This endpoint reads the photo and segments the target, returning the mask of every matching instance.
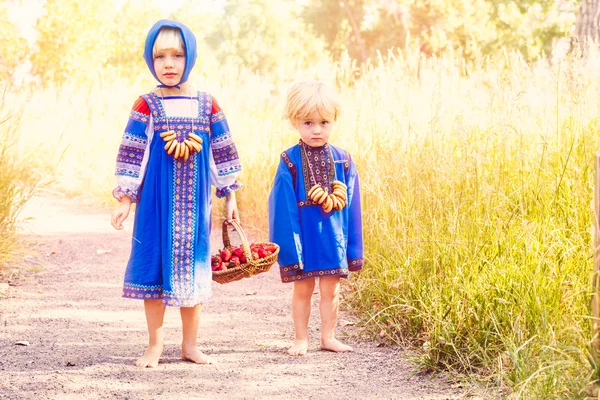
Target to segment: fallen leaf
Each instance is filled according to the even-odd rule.
[[[247,296],[256,295],[257,293],[257,291],[249,291],[244,294]]]
[[[379,338],[380,337],[382,338],[386,336],[386,334],[384,330],[382,329],[379,334]]]
[[[76,366],[76,364],[69,361],[69,362],[66,363],[66,366],[70,367],[72,366]]]
[[[113,250],[107,249],[97,249],[96,252],[98,254],[102,254],[109,253]]]
[[[385,344],[382,342],[381,342],[377,344],[377,347],[385,347]]]
[[[15,342],[15,345],[28,346],[30,345],[29,341],[23,340],[25,341],[19,341]]]
[[[355,324],[355,322],[346,320],[342,320],[341,322],[340,320],[340,324],[342,327],[347,326],[354,326]]]

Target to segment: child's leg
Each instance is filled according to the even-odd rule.
[[[297,355],[302,356],[306,355],[308,347],[308,324],[311,307],[311,298],[314,290],[315,280],[313,279],[309,279],[295,282],[294,283],[292,302],[292,314],[295,331],[295,341],[288,351],[289,355]]]
[[[329,276],[329,277],[319,277],[320,301],[320,310],[322,327],[321,334],[321,349],[337,352],[353,351],[352,347],[342,343],[337,340],[334,333],[338,317],[339,303],[340,277]]]
[[[151,368],[156,367],[162,354],[164,343],[163,323],[165,311],[165,306],[161,300],[145,300],[144,305],[149,337],[149,344],[143,356],[138,359],[135,363],[136,366],[144,368],[146,367]]]
[[[180,308],[180,312],[182,321],[182,326],[183,336],[181,358],[184,360],[200,364],[211,364],[214,362],[197,348],[197,338],[199,326],[200,316],[202,305],[199,304],[193,307],[184,307]]]

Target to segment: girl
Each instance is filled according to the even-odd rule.
[[[183,335],[181,358],[196,363],[205,364],[213,362],[197,348],[197,337],[201,306],[211,295],[210,245],[209,241],[211,214],[211,184],[217,187],[216,194],[218,198],[226,197],[227,218],[239,219],[234,191],[242,187],[236,179],[241,169],[237,151],[225,118],[215,99],[208,93],[194,91],[187,80],[196,60],[196,40],[189,28],[177,21],[161,20],[152,27],[147,36],[143,56],[152,74],[160,83],[155,90],[138,98],[134,105],[119,148],[116,171],[118,187],[112,192],[121,205],[112,213],[111,224],[117,229],[123,229],[122,223],[127,218],[132,203],[137,203],[134,225],[131,254],[125,274],[123,297],[144,300],[144,304],[149,336],[149,344],[144,354],[135,364],[140,367],[156,367],[163,350],[163,321],[166,305],[180,307]]]
[[[363,264],[362,224],[358,173],[348,152],[327,143],[339,113],[339,106],[332,92],[322,83],[314,81],[295,83],[288,95],[284,115],[289,120],[300,136],[299,143],[282,153],[269,200],[269,216],[270,240],[280,245],[279,262],[282,282],[293,282],[292,315],[295,331],[295,341],[288,354],[304,356],[308,348],[308,324],[315,278],[319,277],[321,326],[321,349],[337,352],[352,351],[351,347],[338,341],[334,334],[338,314],[340,278],[347,278],[350,271],[359,271]]]

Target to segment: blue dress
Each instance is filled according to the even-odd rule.
[[[347,278],[350,271],[362,270],[363,262],[362,219],[361,212],[359,177],[349,153],[339,148],[326,144],[321,147],[310,147],[301,142],[282,153],[269,200],[269,226],[270,240],[280,246],[278,259],[282,282],[291,282],[323,276],[338,276]],[[347,185],[347,195],[348,205],[341,210],[326,213],[320,205],[314,203],[308,196],[308,192],[315,182],[331,190],[331,183],[336,180],[340,181]]]
[[[241,188],[236,178],[241,169],[237,151],[224,115],[210,94],[199,92],[196,98],[183,98],[178,96],[162,99],[153,93],[141,96],[134,106],[122,140],[117,161],[118,186],[113,193],[118,200],[125,194],[138,203],[135,215],[131,254],[125,274],[123,297],[135,299],[162,299],[163,303],[170,306],[189,307],[202,303],[211,296],[212,273],[210,265],[211,185],[217,186],[217,197],[224,197],[228,192]],[[174,129],[180,141],[187,138],[192,129],[203,140],[201,152],[192,154],[186,162],[181,157],[177,160],[164,149],[165,143],[159,133]],[[179,117],[167,116],[164,103],[169,101],[195,104],[196,115]]]

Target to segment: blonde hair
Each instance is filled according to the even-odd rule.
[[[185,47],[183,41],[180,30],[176,28],[169,28],[165,27],[160,30],[156,38],[154,43],[152,52],[154,58],[159,51],[167,49],[177,49],[185,51]]]
[[[323,120],[329,120],[336,121],[341,111],[337,96],[329,87],[322,82],[313,80],[296,82],[289,90],[283,114],[283,117],[291,122],[295,126],[299,120],[308,119],[313,112],[317,111]]]

